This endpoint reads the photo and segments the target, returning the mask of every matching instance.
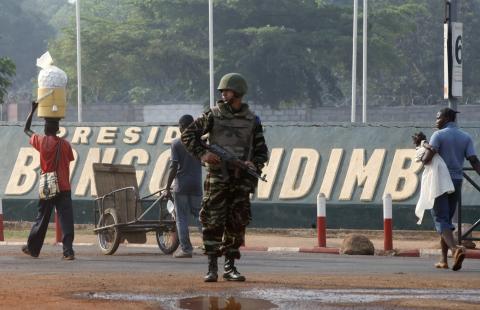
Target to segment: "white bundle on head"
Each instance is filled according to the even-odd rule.
[[[39,103],[38,108],[38,117],[61,119],[65,117],[66,105],[66,94],[67,76],[65,72],[53,65],[53,59],[48,51],[37,59],[37,64],[41,69],[38,78],[37,103]]]
[[[65,72],[57,67],[53,65],[53,59],[48,51],[37,59],[37,63],[36,63],[38,67],[42,68],[38,76],[38,88],[65,88],[67,83],[67,76]]]

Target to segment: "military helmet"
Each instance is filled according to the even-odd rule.
[[[242,96],[246,94],[248,89],[247,84],[245,79],[241,74],[235,73],[231,73],[224,75],[221,79],[217,88],[219,91],[226,90],[231,90],[237,94],[237,95]]]

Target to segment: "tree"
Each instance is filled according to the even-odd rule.
[[[0,27],[1,31],[0,38],[0,55],[4,57],[9,57],[16,65],[16,75],[12,82],[12,88],[16,91],[20,90],[30,94],[33,88],[32,81],[37,73],[35,65],[36,59],[46,51],[47,44],[47,40],[53,33],[53,29],[47,25],[46,19],[42,15],[36,14],[24,7],[24,0],[18,0],[14,1],[8,0],[0,0]]]
[[[218,55],[219,60],[218,71],[221,75],[229,71],[243,71],[251,85],[250,98],[260,103],[275,106],[280,105],[291,106],[297,104],[312,106],[320,106],[324,104],[323,97],[330,94],[340,99],[344,96],[341,87],[342,74],[345,70],[349,60],[345,52],[349,47],[347,37],[351,36],[351,27],[348,9],[315,1],[266,0],[261,2],[250,0],[239,2],[219,2],[218,7],[217,29]]]
[[[58,33],[61,33],[62,29],[68,26],[71,21],[75,18],[75,5],[69,0],[22,0],[22,9],[40,18],[46,22],[52,28],[49,30],[53,30],[50,34],[49,40],[53,39]],[[79,0],[82,2],[84,0]]]
[[[217,81],[224,73],[236,71],[244,74],[250,85],[248,99],[257,103],[279,106],[307,105],[313,107],[337,104],[350,94],[352,23],[352,6],[349,0],[234,0],[228,1],[214,0],[215,74]],[[207,0],[82,0],[82,51],[85,103],[156,103],[160,101],[202,100],[206,102],[208,97],[208,17]],[[369,2],[368,71],[369,101],[384,105],[431,103],[441,100],[443,57],[442,37],[443,7],[437,0],[420,1],[410,0],[378,0]],[[474,65],[465,67],[466,94],[476,95],[480,88],[475,69],[477,64],[473,54],[480,46],[479,0],[462,2],[461,15],[465,20],[465,60]],[[70,79],[70,95],[75,98],[76,59],[75,52],[75,24],[72,17],[68,25],[50,45],[50,49],[59,66],[66,71]],[[385,96],[397,99],[385,100]]]
[[[10,59],[6,58],[0,58],[0,104],[3,104],[4,100],[4,96],[5,96],[7,92],[7,88],[11,85],[11,81],[10,78],[12,78],[15,74],[15,65]]]
[[[168,15],[177,9],[187,11],[194,9],[182,4],[176,5],[175,1],[164,1],[169,6],[165,11],[157,10],[158,1],[118,1],[110,0],[101,2],[90,0],[82,1],[82,45],[83,91],[87,103],[123,103],[138,102],[151,103],[156,102],[161,98],[165,100],[179,100],[196,95],[195,90],[204,72],[203,66],[207,66],[205,50],[197,49],[195,34],[201,27],[194,25],[190,26],[191,33],[181,36],[181,25],[174,29],[172,25],[179,18],[175,15]],[[71,96],[75,93],[74,83],[76,78],[75,57],[75,28],[73,24],[65,30],[62,35],[50,45],[51,49],[59,52],[56,57],[58,64],[64,68],[70,78]]]
[[[205,0],[180,1],[176,0],[128,1],[121,2],[110,0],[102,2],[87,0],[83,2],[82,20],[83,26],[82,37],[85,93],[89,102],[125,102],[140,101],[142,97],[147,101],[152,101],[156,98],[172,99],[208,98],[208,12]],[[345,55],[343,46],[333,44],[335,36],[342,37],[350,34],[346,30],[350,28],[344,8],[327,5],[320,1],[275,1],[269,0],[257,7],[256,1],[249,1],[245,3],[216,1],[215,6],[217,19],[215,23],[217,76],[229,71],[241,71],[255,87],[251,88],[250,98],[256,101],[268,100],[273,105],[298,101],[316,105],[320,103],[322,94],[327,92],[342,96],[334,68],[329,66],[339,54]],[[70,77],[74,78],[74,49],[75,35],[73,24],[63,35],[51,45],[53,50],[61,51],[57,58]],[[322,20],[322,25],[317,25],[316,20]],[[343,21],[338,28],[338,19]],[[305,19],[298,17],[306,13]],[[328,38],[321,33],[328,33]]]
[[[474,1],[460,1],[461,5],[459,11],[459,18],[463,23],[463,47],[462,51],[463,67],[463,99],[465,103],[472,104],[480,104],[480,79],[478,79],[480,67],[480,60],[478,56],[478,50],[480,50],[480,1],[476,0]]]
[[[415,98],[425,98],[432,93],[437,84],[441,85],[440,74],[443,68],[441,64],[442,58],[442,36],[441,13],[432,1],[421,2],[412,0],[393,1],[383,0],[371,2],[369,10],[369,52],[368,56],[369,64],[369,82],[369,96],[374,103],[376,98],[380,98],[378,104],[388,104],[397,105],[414,103]],[[441,87],[437,93],[441,96]]]

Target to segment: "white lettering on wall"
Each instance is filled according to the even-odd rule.
[[[299,148],[297,149],[293,149],[281,189],[279,199],[295,199],[303,197],[308,194],[309,191],[313,184],[316,174],[317,167],[320,157],[318,152],[314,149]],[[303,163],[304,165],[303,173],[301,176],[300,174]]]

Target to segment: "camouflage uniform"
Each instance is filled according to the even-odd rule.
[[[251,220],[250,201],[250,193],[254,192],[257,180],[242,172],[233,170],[229,166],[229,178],[225,180],[219,165],[207,165],[208,172],[204,185],[204,195],[200,217],[203,227],[203,238],[205,254],[219,256],[223,254],[235,258],[240,258],[239,247],[244,243],[245,229]],[[240,111],[234,112],[229,104],[219,101],[216,106],[205,113],[183,132],[181,139],[190,153],[199,158],[206,153],[206,149],[200,142],[200,137],[208,133],[210,144],[217,144],[234,153],[243,161],[251,160],[260,172],[268,158],[268,150],[266,145],[260,120],[249,109],[247,104],[243,104]]]

